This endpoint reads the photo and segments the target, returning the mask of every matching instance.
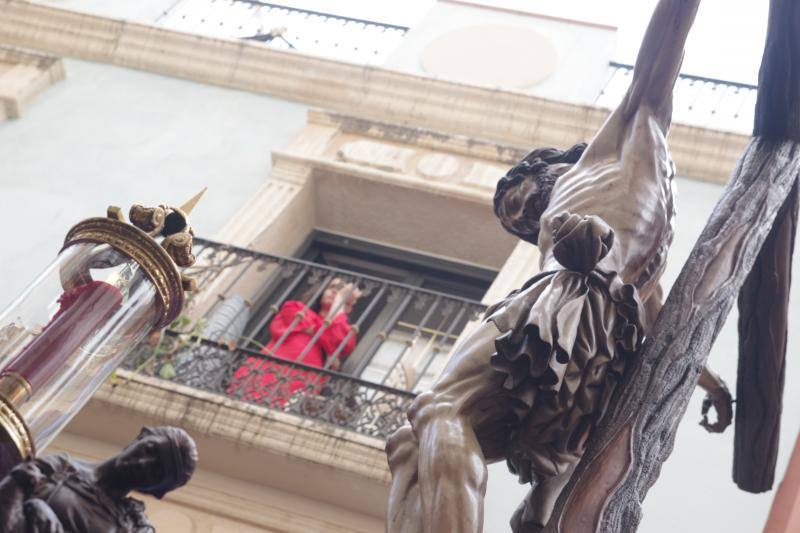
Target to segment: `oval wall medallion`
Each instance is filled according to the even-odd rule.
[[[422,54],[421,61],[423,69],[429,74],[455,81],[486,86],[519,89],[537,84],[553,74],[557,61],[557,51],[550,39],[531,29],[504,25],[484,25],[464,28],[452,31],[440,36],[427,45]]]
[[[460,167],[460,160],[452,155],[436,153],[431,153],[421,157],[417,163],[417,171],[423,176],[430,179],[439,180],[450,178],[454,176]]]

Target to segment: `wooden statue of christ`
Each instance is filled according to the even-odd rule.
[[[644,37],[628,92],[589,144],[579,144],[567,150],[546,148],[532,151],[499,182],[494,200],[495,212],[505,229],[540,248],[542,272],[489,310],[483,323],[460,341],[449,364],[431,390],[419,395],[408,414],[409,423],[388,439],[387,454],[393,478],[387,520],[388,533],[479,533],[482,529],[488,463],[506,460],[511,471],[532,488],[512,519],[513,531],[537,531],[547,523],[559,494],[582,455],[588,438],[603,414],[628,361],[634,358],[661,307],[661,280],[673,236],[675,171],[666,140],[671,120],[673,87],[682,61],[684,45],[700,0],[660,0]],[[716,424],[702,423],[709,431],[722,431],[731,421],[731,397],[723,381],[706,369],[699,380],[719,414]]]

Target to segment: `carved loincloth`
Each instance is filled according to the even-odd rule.
[[[495,341],[496,351],[490,363],[494,369],[505,376],[503,386],[511,393],[516,420],[506,455],[510,470],[524,483],[561,474],[579,459],[584,451],[587,439],[607,407],[616,384],[622,377],[626,363],[639,348],[643,337],[643,307],[634,286],[623,283],[617,274],[595,270],[586,273],[570,270],[559,270],[542,273],[529,280],[524,286],[487,311],[486,316],[503,334]]]

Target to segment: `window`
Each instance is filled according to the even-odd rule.
[[[374,244],[347,237],[316,231],[296,253],[299,260],[306,262],[276,271],[255,298],[252,317],[247,329],[251,332],[253,345],[260,349],[274,342],[269,333],[269,323],[286,301],[305,300],[306,305],[313,305],[313,299],[321,297],[321,282],[338,278],[358,284],[363,294],[347,317],[356,330],[357,342],[353,351],[344,359],[340,371],[371,382],[408,390],[426,388],[441,369],[455,341],[469,321],[476,319],[484,308],[479,302],[496,275],[495,271]]]

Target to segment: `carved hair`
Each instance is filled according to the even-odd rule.
[[[579,143],[567,150],[548,148],[535,149],[528,154],[503,177],[499,180],[494,198],[494,211],[504,228],[514,235],[526,241],[537,244],[540,227],[539,219],[548,206],[552,189],[557,179],[563,172],[556,173],[551,166],[556,165],[577,163],[586,147],[586,143]]]

